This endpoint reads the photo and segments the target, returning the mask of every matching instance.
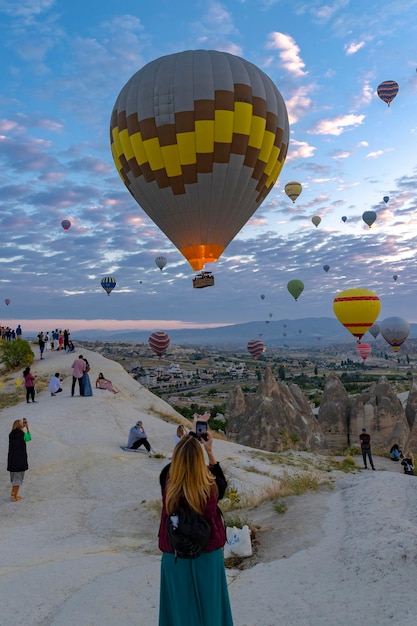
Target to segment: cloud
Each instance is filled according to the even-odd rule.
[[[311,100],[308,95],[309,91],[313,89],[313,86],[307,86],[305,87],[299,88],[293,91],[293,95],[287,98],[286,99],[286,103],[290,126],[291,125],[295,124],[298,120],[306,115],[310,111],[311,107]]]
[[[304,70],[305,64],[299,55],[300,49],[292,37],[283,33],[277,32],[273,32],[268,37],[270,40],[266,47],[270,49],[279,50],[279,56],[283,66],[292,76],[301,77],[308,73]]]
[[[342,115],[331,118],[318,121],[308,132],[311,134],[340,136],[340,135],[351,127],[355,127],[361,125],[366,116],[364,115],[346,114],[348,115]]]
[[[317,148],[313,146],[304,141],[291,140],[289,149],[286,161],[290,162],[294,160],[309,158],[313,156],[316,149]]]
[[[365,44],[364,40],[359,42],[352,42],[349,44],[345,44],[344,48],[346,52],[347,55],[352,55],[359,51]]]
[[[388,148],[384,150],[379,150],[368,153],[365,158],[370,159],[374,159],[379,157],[383,155],[384,153],[389,152],[393,150],[393,148]]]

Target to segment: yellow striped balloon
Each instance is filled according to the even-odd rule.
[[[335,315],[341,324],[354,336],[360,340],[365,333],[370,329],[377,318],[379,314],[381,305],[378,296],[372,291],[360,288],[352,288],[339,293],[333,301],[333,307]]]
[[[195,271],[201,270],[207,262],[214,262],[250,218],[274,186],[284,164],[289,142],[289,126],[286,106],[280,93],[270,78],[253,64],[241,58],[224,52],[205,50],[195,50],[164,56],[148,64],[131,77],[119,94],[111,116],[110,135],[113,159],[123,182],[140,206],[180,251]]]
[[[297,198],[298,198],[302,191],[302,186],[299,182],[291,181],[285,185],[285,189],[284,190],[286,194],[293,202],[294,203]]]

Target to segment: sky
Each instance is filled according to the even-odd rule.
[[[417,220],[417,1],[303,0],[156,1],[152,3],[109,0],[20,0],[0,0],[0,237],[0,323],[13,326],[20,322],[32,330],[54,327],[89,328],[140,328],[154,330],[232,324],[259,320],[333,316],[332,301],[339,292],[356,286],[374,291],[382,301],[380,319],[396,314],[417,323]],[[290,124],[290,144],[285,165],[272,191],[215,264],[205,266],[216,276],[214,288],[192,289],[192,268],[128,193],[117,172],[111,156],[109,136],[110,114],[120,90],[134,73],[157,57],[191,49],[212,49],[236,54],[257,65],[275,82],[286,103]],[[399,83],[399,93],[389,107],[376,95],[377,86],[387,79]],[[296,180],[304,187],[295,204],[284,194],[285,183]],[[286,289],[291,279],[303,280],[306,289],[296,302]],[[100,286],[102,276],[113,275],[118,283],[109,297]],[[376,211],[377,219],[371,229],[362,220],[363,211]],[[155,265],[156,256],[165,256],[168,264],[162,272]],[[66,233],[60,226],[64,218],[73,224]],[[310,220],[315,214],[322,218],[317,229]]]

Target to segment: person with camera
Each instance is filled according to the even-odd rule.
[[[18,501],[22,498],[18,494],[20,488],[23,482],[25,472],[28,468],[28,463],[26,446],[26,442],[31,440],[31,436],[27,420],[15,420],[13,424],[12,429],[9,435],[9,443],[7,469],[10,473],[10,479],[12,484],[11,495],[14,502]]]
[[[159,626],[182,626],[186,624],[194,624],[200,626],[233,626],[223,555],[223,547],[226,541],[225,525],[217,502],[224,497],[227,484],[224,474],[214,455],[212,434],[207,430],[207,419],[200,421],[196,420],[195,430],[181,437],[174,450],[171,463],[164,467],[160,475],[160,483],[162,494],[162,510],[159,531],[159,547],[162,552],[159,618]],[[185,509],[208,525],[208,534],[204,543],[199,548],[197,539],[191,543],[194,552],[188,554],[179,553],[172,545],[170,526],[178,518],[178,531],[181,537],[180,514]],[[206,463],[204,451],[207,453],[208,465]]]

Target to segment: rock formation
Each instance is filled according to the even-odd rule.
[[[238,443],[274,452],[283,450],[289,447],[318,448],[323,446],[323,437],[318,422],[313,414],[308,401],[297,385],[288,385],[283,382],[277,382],[270,367],[266,367],[264,376],[259,385],[255,394],[244,395],[240,387],[235,388],[229,395],[227,403],[227,436]]]
[[[330,373],[327,378],[323,392],[318,415],[318,420],[324,435],[326,447],[334,449],[345,447],[349,445],[348,429],[350,410],[350,402],[348,394],[338,376],[334,373]]]
[[[377,383],[373,383],[365,390],[352,400],[350,412],[350,435],[352,444],[357,443],[362,428],[366,428],[372,437],[372,446],[389,450],[392,444],[398,443],[401,450],[405,447],[410,433],[410,429],[407,420],[404,409],[395,391],[386,377],[382,376]]]
[[[407,400],[405,411],[406,416],[409,427],[412,429],[416,421],[417,407],[417,383],[413,378],[412,384]]]
[[[372,449],[387,452],[395,442],[403,451],[410,449],[417,454],[417,383],[413,383],[406,409],[402,405],[395,390],[384,376],[356,396],[349,397],[338,376],[332,372],[328,375],[317,419],[313,414],[308,401],[298,386],[276,380],[270,367],[266,367],[263,378],[260,382],[256,393],[245,395],[239,386],[229,393],[226,412],[227,420],[226,433],[229,438],[239,443],[268,451],[281,451],[288,448],[335,449],[359,445],[359,434],[364,426],[372,436]]]

